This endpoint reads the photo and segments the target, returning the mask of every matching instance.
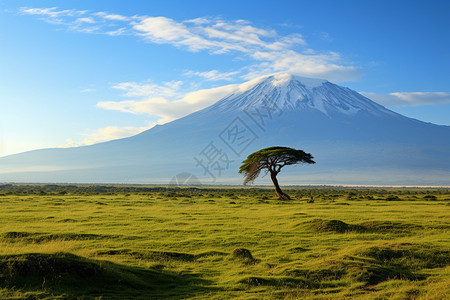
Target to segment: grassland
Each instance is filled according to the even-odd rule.
[[[450,293],[450,189],[405,189],[293,188],[286,191],[296,199],[289,201],[276,201],[272,189],[258,188],[186,188],[103,186],[26,186],[2,185],[0,191],[0,299],[157,299],[162,298],[185,299],[353,299],[446,299]]]

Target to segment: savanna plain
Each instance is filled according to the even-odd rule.
[[[293,200],[279,202],[271,188],[130,186],[110,185],[0,185],[0,299],[316,299],[448,299],[450,292],[450,189],[396,188],[301,187],[284,188]]]

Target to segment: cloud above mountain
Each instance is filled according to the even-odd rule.
[[[86,33],[105,34],[112,36],[129,35],[137,37],[150,43],[171,45],[185,51],[194,52],[206,51],[211,55],[232,55],[241,60],[248,60],[248,65],[238,70],[223,73],[221,77],[218,70],[206,70],[199,71],[191,70],[184,73],[188,76],[198,76],[208,80],[228,80],[235,78],[251,79],[277,72],[287,72],[308,77],[324,78],[338,82],[353,80],[359,78],[359,69],[350,63],[346,63],[339,53],[331,51],[321,51],[312,49],[300,33],[281,34],[271,28],[264,28],[256,26],[245,20],[226,20],[221,18],[203,17],[187,20],[177,20],[163,16],[127,16],[103,12],[93,12],[78,10],[60,10],[56,7],[46,8],[36,8],[22,7],[20,13],[27,15],[34,15],[50,23],[65,26],[70,30]]]

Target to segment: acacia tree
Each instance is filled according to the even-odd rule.
[[[270,172],[271,179],[274,185],[276,194],[280,200],[290,200],[291,198],[281,190],[276,177],[283,167],[287,165],[299,164],[303,163],[314,164],[313,157],[312,155],[301,150],[297,150],[292,148],[276,146],[262,149],[249,155],[244,161],[243,161],[238,173],[244,174],[244,185],[250,182],[251,183],[257,178],[262,170],[266,170],[266,174]]]

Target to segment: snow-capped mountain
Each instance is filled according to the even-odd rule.
[[[192,173],[205,184],[238,184],[242,182],[241,176],[237,173],[240,163],[247,155],[260,148],[277,145],[299,148],[314,155],[317,164],[309,166],[294,166],[285,168],[280,175],[280,182],[287,184],[361,184],[384,185],[450,185],[450,127],[431,124],[408,118],[393,112],[350,89],[336,85],[325,80],[305,78],[286,74],[275,74],[243,83],[233,92],[209,107],[169,123],[157,126],[132,137],[89,146],[65,149],[43,149],[0,158],[0,181],[37,182],[80,182],[169,183],[172,177],[180,173]],[[266,183],[262,180],[256,183]]]
[[[354,115],[360,111],[364,111],[375,116],[380,116],[384,114],[396,114],[391,111],[366,98],[360,94],[350,89],[338,86],[325,80],[307,78],[284,73],[262,78],[264,79],[246,90],[226,97],[211,107],[211,110],[220,109],[224,111],[235,110],[243,110],[247,109],[251,106],[259,106],[263,105],[268,101],[284,111],[298,111],[312,109],[317,110],[328,116],[337,113],[349,115]]]

